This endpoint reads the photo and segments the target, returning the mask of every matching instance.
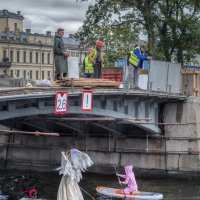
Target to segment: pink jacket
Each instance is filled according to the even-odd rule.
[[[135,177],[135,176],[132,170],[133,170],[133,166],[131,165],[129,165],[125,167],[125,173],[127,174],[123,175],[121,175],[119,176],[126,179],[121,183],[126,184],[127,184],[128,187],[125,189],[127,189],[131,192],[136,192],[138,189],[137,183]]]

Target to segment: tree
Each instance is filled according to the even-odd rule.
[[[126,24],[125,28],[130,32],[130,28],[134,32],[136,37],[140,31],[147,35],[149,47],[155,58],[161,58],[170,61],[175,57],[174,59],[183,64],[184,60],[190,61],[195,54],[199,52],[199,49],[197,45],[200,41],[200,22],[199,20],[200,8],[198,0],[95,0],[95,4],[90,6],[87,12],[85,22],[83,26],[79,31],[79,36],[86,37],[89,42],[93,36],[94,32],[98,33],[97,29],[101,29],[102,25],[106,23],[110,28],[114,27],[122,27]],[[79,0],[83,2],[87,0]]]
[[[95,4],[96,5],[90,6],[86,14],[86,19],[83,26],[79,30],[76,36],[80,40],[82,45],[86,48],[86,47],[90,47],[95,45],[96,40],[103,40],[105,44],[105,48],[108,61],[113,64],[115,60],[124,58],[127,54],[130,48],[132,48],[138,41],[135,40],[138,38],[138,31],[133,28],[132,25],[127,22],[119,23],[115,18],[114,22],[110,16],[112,12],[120,14],[118,11],[117,7],[112,8],[109,12],[105,12],[105,5]],[[104,12],[99,12],[97,17],[92,16],[99,10],[104,10]],[[107,5],[106,4],[107,8],[112,5]]]

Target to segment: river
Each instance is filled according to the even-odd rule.
[[[28,189],[35,187],[38,192],[38,198],[49,200],[56,200],[56,196],[61,176],[59,176],[57,172],[49,172],[23,171],[10,170],[8,171],[0,171],[0,199],[11,200],[15,200],[19,199],[22,195],[23,188]],[[166,179],[140,178],[137,179],[139,190],[144,191],[149,191],[161,193],[164,195],[164,200],[200,200],[200,180],[188,180]],[[95,190],[96,186],[100,185],[109,187],[120,188],[117,178],[113,175],[84,174],[83,179],[80,183],[81,187],[97,200],[101,200],[102,198],[98,196]],[[83,192],[85,200],[90,200],[92,199],[87,193]]]

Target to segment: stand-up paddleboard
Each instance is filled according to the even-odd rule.
[[[105,196],[119,198],[123,198],[125,197],[131,199],[138,198],[136,199],[153,200],[158,200],[163,199],[163,195],[159,193],[149,192],[138,191],[138,192],[131,194],[127,194],[125,195],[123,191],[124,190],[119,189],[103,187],[102,186],[98,186],[96,189],[96,191],[100,194]]]

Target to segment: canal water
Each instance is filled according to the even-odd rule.
[[[51,200],[56,200],[56,197],[59,184],[61,178],[58,174],[58,172],[48,172],[22,171],[11,170],[7,171],[0,171],[0,200],[16,200],[21,198],[23,189],[28,189],[35,188],[38,192],[38,198],[42,199]],[[164,194],[164,200],[200,200],[200,180],[187,180],[165,179],[139,178],[137,179],[139,190],[144,191],[156,192]],[[83,192],[85,200],[93,200],[88,194],[94,197],[97,200],[109,199],[100,197],[99,197],[95,190],[96,186],[100,185],[108,187],[120,188],[117,178],[113,175],[84,174],[83,179],[80,183],[81,188],[85,190],[89,194]]]

